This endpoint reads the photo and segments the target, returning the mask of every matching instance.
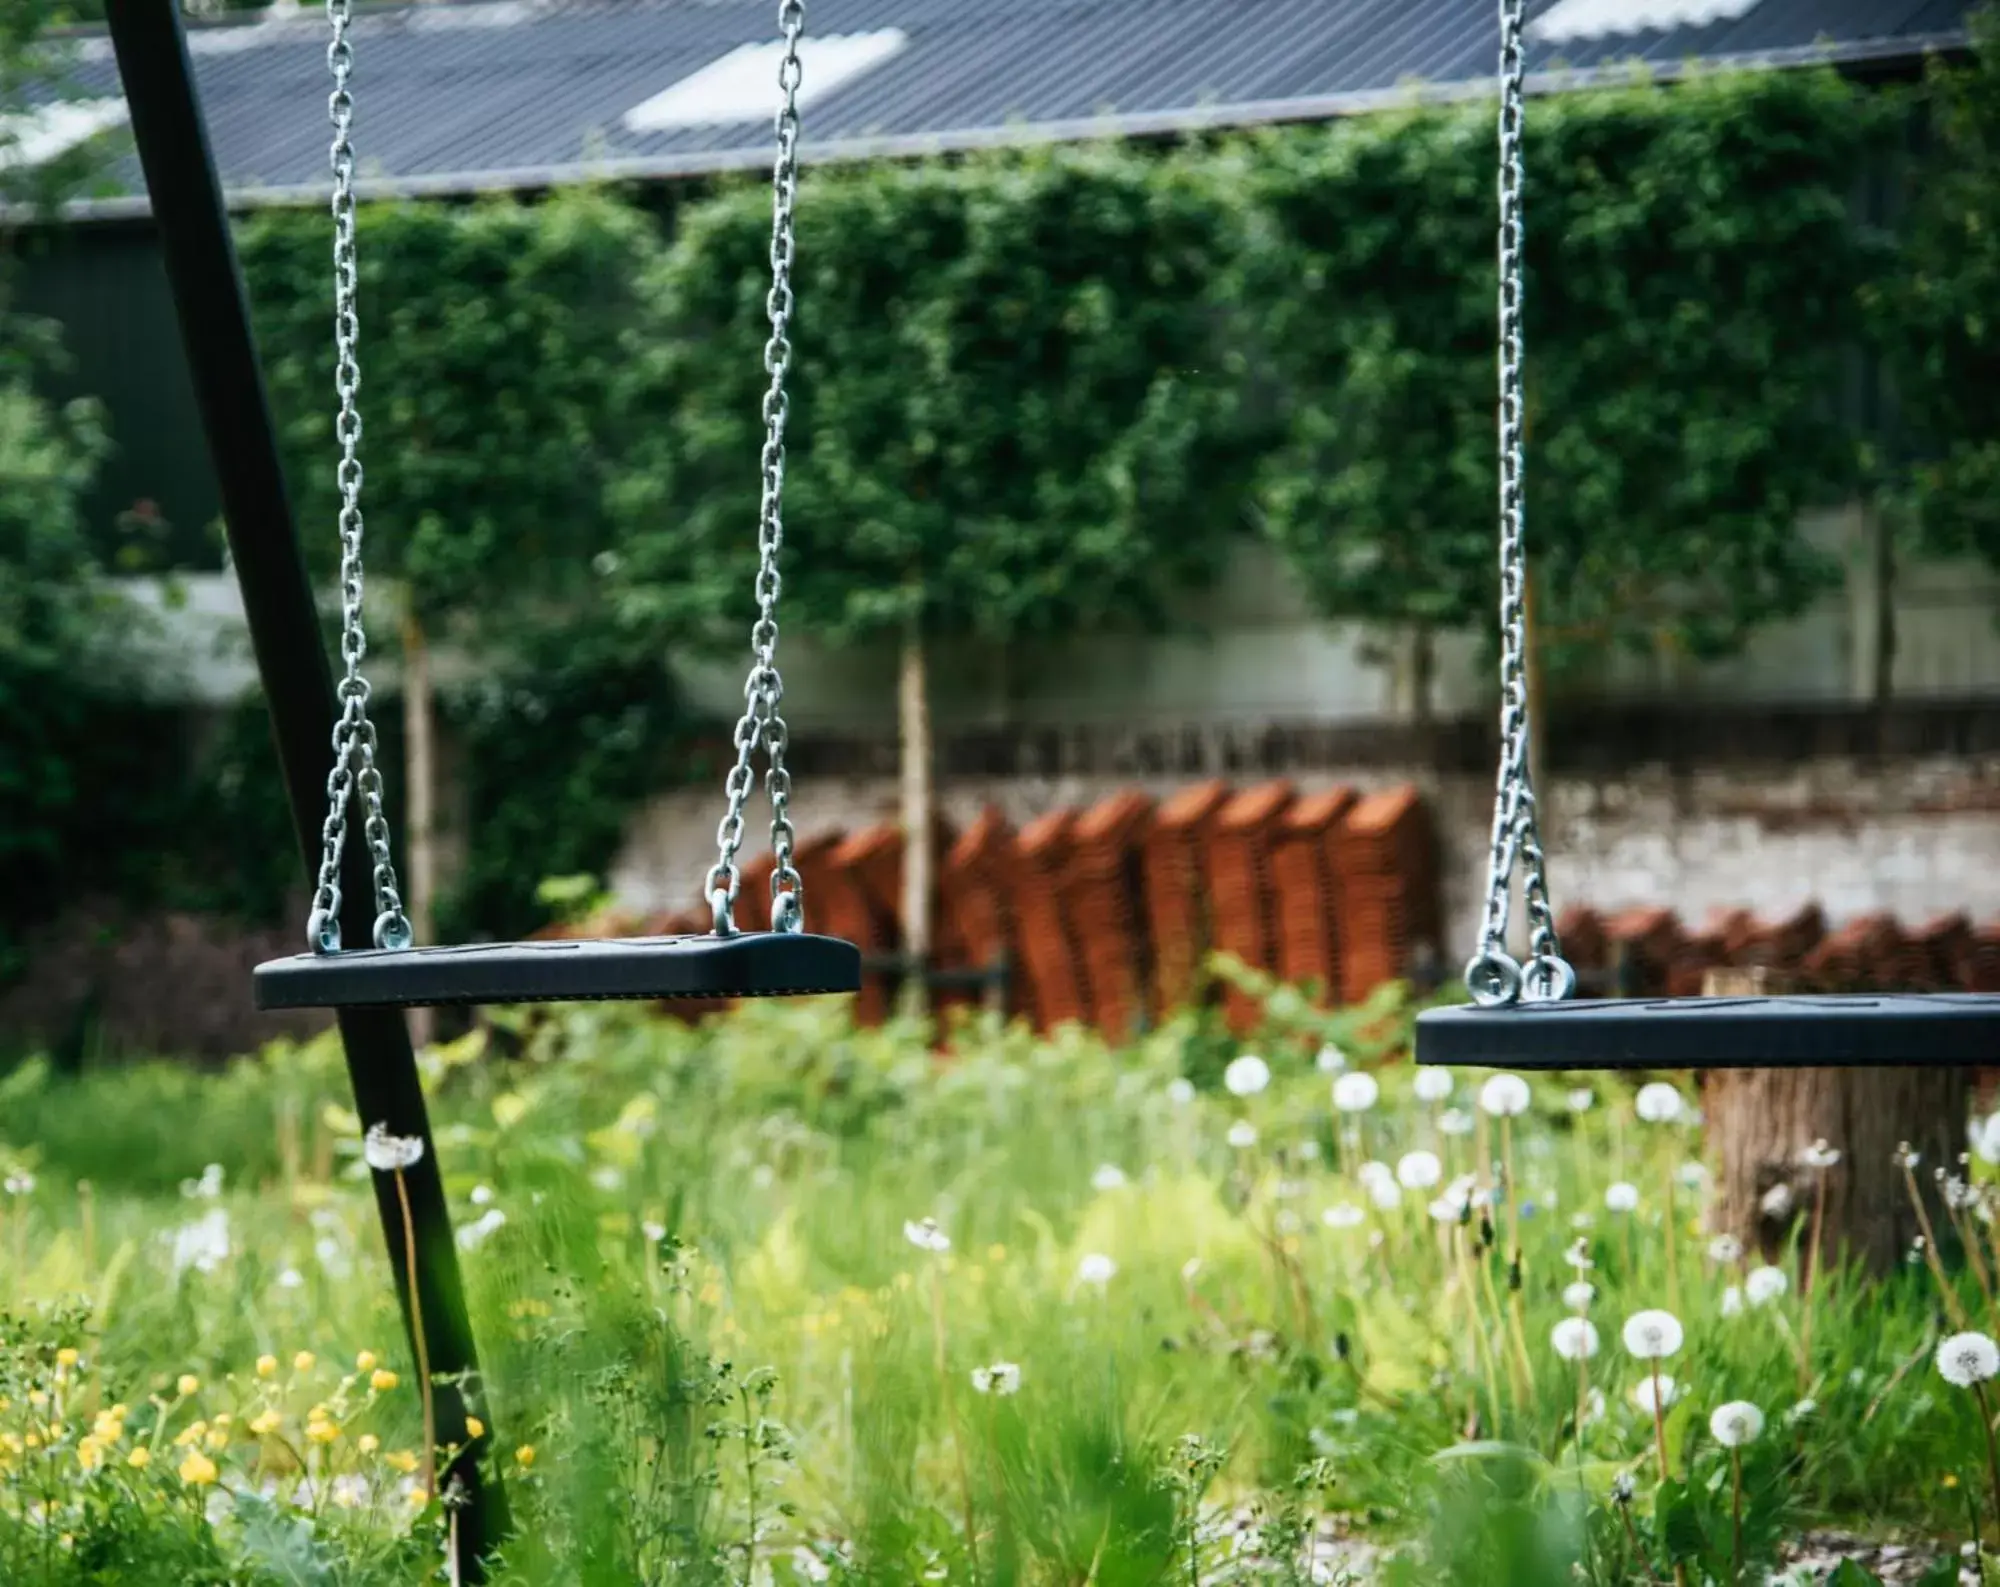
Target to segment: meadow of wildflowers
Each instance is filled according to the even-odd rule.
[[[1966,1164],[1911,1164],[1911,1183],[1944,1168],[1948,1210],[1903,1272],[1882,1282],[1714,1235],[1693,1084],[1418,1071],[1402,1060],[1409,1013],[1392,999],[1327,1017],[1278,988],[1257,1039],[1237,1042],[1191,1016],[1114,1051],[1089,1035],[964,1026],[943,1055],[914,1024],[857,1031],[837,1004],[761,1005],[696,1030],[615,1005],[544,1011],[433,1049],[423,1059],[485,1369],[473,1390],[518,1527],[495,1578],[524,1583],[1374,1583],[1502,1587],[1978,1581],[2000,1551],[2000,1373],[1991,1218],[2000,1129],[1972,1128]],[[420,1365],[402,1343],[369,1179],[400,1174],[414,1149],[351,1115],[334,1046],[276,1048],[218,1075],[153,1064],[60,1079],[32,1061],[0,1076],[0,1584],[328,1584],[450,1581],[460,1569]],[[1803,1540],[1836,1528],[1897,1544],[1875,1568],[1806,1556]],[[1802,1164],[1837,1174],[1840,1142],[1799,1142]]]

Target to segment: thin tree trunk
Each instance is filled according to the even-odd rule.
[[[1877,507],[1867,508],[1867,521],[1872,540],[1874,616],[1874,644],[1872,657],[1871,700],[1879,727],[1893,700],[1898,641],[1896,611],[1897,570],[1893,529],[1887,515]]]
[[[1436,667],[1435,631],[1430,623],[1418,623],[1412,626],[1409,642],[1409,713],[1411,722],[1418,727],[1428,726],[1433,721],[1434,703],[1434,682]]]
[[[903,643],[899,684],[899,724],[902,824],[904,839],[902,922],[903,950],[913,966],[903,988],[907,1006],[921,1010],[928,1001],[922,972],[931,954],[933,748],[928,696],[926,655],[921,634],[913,624]]]
[[[402,632],[406,810],[406,911],[416,945],[433,942],[436,862],[435,815],[434,692],[427,643],[421,620],[414,610],[405,610]],[[417,1007],[409,1012],[412,1041],[422,1046],[433,1034],[432,1010]]]
[[[1537,800],[1538,825],[1544,853],[1553,852],[1555,845],[1549,788],[1546,779],[1547,736],[1545,671],[1536,618],[1535,584],[1531,577],[1523,582],[1523,661],[1528,712],[1527,763],[1532,786]]]

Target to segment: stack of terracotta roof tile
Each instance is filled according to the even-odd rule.
[[[1012,892],[1027,1000],[1037,1027],[1045,1031],[1068,1021],[1090,1023],[1091,1013],[1078,952],[1069,931],[1062,899],[1063,873],[1074,849],[1075,812],[1060,808],[1038,818],[1021,831],[1016,848],[1016,869]]]
[[[1353,790],[1345,786],[1298,800],[1282,816],[1272,850],[1272,880],[1277,906],[1276,973],[1298,985],[1316,985],[1324,999],[1337,998],[1341,984],[1339,966],[1340,883],[1336,857],[1340,825],[1357,800]]]
[[[1610,946],[1602,915],[1587,906],[1572,905],[1566,907],[1558,916],[1557,929],[1564,957],[1579,971],[1601,971],[1609,967]]]
[[[1435,844],[1426,809],[1416,788],[1406,785],[1363,797],[1341,823],[1337,853],[1342,911],[1340,926],[1342,1000],[1351,1003],[1365,999],[1377,986],[1406,974],[1420,946],[1437,942],[1438,884]]]
[[[973,967],[987,969],[1014,959],[1011,893],[1014,852],[1014,832],[996,807],[988,804],[952,845],[940,867],[940,914]]]
[[[1201,966],[1210,942],[1207,900],[1207,844],[1212,823],[1231,795],[1227,783],[1208,781],[1182,789],[1161,803],[1143,846],[1145,909],[1152,957],[1154,1006],[1163,1010],[1186,1006],[1202,984]]]
[[[1072,858],[1062,874],[1061,900],[1079,952],[1086,993],[1098,1029],[1114,1040],[1124,1039],[1141,1027],[1147,1014],[1147,959],[1139,860],[1141,844],[1153,817],[1154,800],[1129,789],[1099,802],[1074,822]]]
[[[1624,978],[1628,995],[1661,995],[1666,990],[1671,968],[1681,951],[1686,938],[1672,909],[1647,906],[1620,911],[1606,920],[1605,929],[1610,946],[1611,961]]]
[[[1207,856],[1213,947],[1252,967],[1269,970],[1277,963],[1277,899],[1271,881],[1271,857],[1281,821],[1296,796],[1291,783],[1275,780],[1236,794],[1219,810],[1210,832]],[[1255,1028],[1262,1012],[1255,998],[1232,986],[1224,994],[1226,1016],[1232,1029],[1244,1034]]]
[[[890,942],[906,947],[902,931],[904,912],[904,870],[905,842],[899,825],[893,829],[893,840],[872,850],[856,877],[877,914],[889,922]],[[948,821],[938,817],[932,824],[931,907],[931,941],[928,959],[933,968],[963,969],[970,963],[967,947],[957,932],[954,917],[941,906],[940,888],[944,856],[956,841],[956,831]],[[962,989],[941,992],[931,999],[931,1010],[942,1017],[949,1009],[975,1000],[975,995]]]
[[[824,905],[811,917],[816,928],[854,943],[864,955],[887,953],[896,943],[895,913],[879,901],[886,895],[893,898],[893,876],[902,834],[894,823],[879,823],[843,839],[824,860],[830,876]],[[878,972],[865,973],[855,1007],[855,1018],[863,1025],[880,1024],[888,1015],[892,991],[889,978]],[[809,892],[809,915],[814,907]]]
[[[1972,934],[1962,961],[1961,979],[1958,984],[1966,991],[2000,992],[2000,921],[1976,929]]]
[[[1853,918],[1827,936],[1805,956],[1800,967],[1808,982],[1819,991],[1836,992],[1880,990],[1906,984],[1909,974],[1908,942],[1892,917],[1880,913]]]

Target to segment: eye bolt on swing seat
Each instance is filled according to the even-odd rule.
[[[1577,975],[1562,955],[1547,885],[1528,758],[1523,453],[1521,187],[1525,76],[1523,42],[1524,0],[1501,0],[1499,155],[1499,540],[1501,672],[1500,757],[1480,947],[1464,973],[1470,1004],[1424,1011],[1416,1021],[1416,1059],[1423,1064],[1550,1069],[1903,1066],[1979,1066],[2000,1064],[2000,995],[1975,993],[1573,1000]],[[1519,963],[1506,950],[1512,881],[1518,866],[1529,930],[1529,958]]]
[[[787,996],[858,991],[861,954],[852,943],[803,931],[803,884],[793,862],[782,682],[775,663],[784,447],[799,123],[801,0],[784,0],[779,12],[784,47],[779,74],[767,371],[755,624],[744,714],[735,731],[736,760],[725,782],[726,809],[705,890],[715,923],[709,935],[415,947],[397,885],[364,675],[363,585],[355,199],[348,0],[332,0],[333,38],[328,60],[333,74],[336,376],[343,675],[335,686],[338,705],[319,874],[307,931],[309,952],[260,965],[254,973],[254,1000],[261,1009],[591,1000]],[[773,814],[772,930],[746,933],[734,926],[744,808],[753,783],[752,758],[761,743],[769,756],[766,786]],[[373,948],[346,949],[341,941],[341,868],[349,806],[358,797],[372,862],[376,911]]]

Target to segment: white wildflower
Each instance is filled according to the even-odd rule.
[[[1678,1181],[1682,1188],[1695,1192],[1702,1190],[1708,1182],[1708,1172],[1705,1166],[1699,1162],[1689,1161],[1680,1165],[1676,1172]]]
[[[1577,1238],[1564,1253],[1564,1262],[1580,1273],[1590,1270],[1595,1266],[1590,1254],[1590,1244],[1586,1238]]]
[[[1332,1075],[1342,1072],[1347,1066],[1346,1056],[1338,1046],[1332,1043],[1327,1043],[1320,1048],[1316,1056],[1315,1067],[1320,1073]]]
[[[1361,1071],[1341,1075],[1332,1086],[1332,1099],[1334,1107],[1344,1113],[1363,1113],[1375,1106],[1379,1096],[1379,1085],[1373,1075]]]
[[[191,1268],[200,1273],[211,1273],[231,1255],[230,1223],[227,1211],[217,1207],[175,1230],[170,1237],[172,1246],[171,1267],[176,1276]]]
[[[1836,1166],[1842,1159],[1841,1150],[1832,1147],[1822,1136],[1799,1152],[1798,1159],[1801,1166],[1810,1170],[1823,1171]]]
[[[1322,1212],[1322,1222],[1329,1228],[1341,1230],[1357,1227],[1365,1221],[1365,1214],[1361,1208],[1349,1202],[1341,1202],[1327,1208]]]
[[[1573,1312],[1582,1312],[1588,1309],[1595,1297],[1595,1286],[1585,1280],[1578,1280],[1563,1288],[1562,1297],[1564,1305]]]
[[[1589,1320],[1580,1316],[1570,1316],[1557,1323],[1551,1333],[1551,1343],[1557,1354],[1567,1361],[1577,1361],[1594,1357],[1598,1352],[1600,1344],[1598,1332]]]
[[[1676,1087],[1664,1082],[1654,1082],[1641,1088],[1635,1100],[1635,1112],[1642,1121],[1659,1124],[1671,1123],[1681,1118],[1685,1110],[1684,1100]]]
[[[1731,1265],[1741,1260],[1745,1250],[1741,1241],[1736,1235],[1724,1233],[1713,1238],[1708,1245],[1708,1258],[1721,1265]]]
[[[614,1193],[622,1188],[624,1181],[624,1174],[613,1165],[602,1165],[591,1173],[591,1181],[596,1188],[607,1193]]]
[[[1107,1163],[1099,1166],[1093,1173],[1091,1182],[1094,1189],[1101,1193],[1111,1192],[1124,1187],[1127,1183],[1127,1176],[1117,1165]]]
[[[1736,1317],[1742,1313],[1745,1303],[1743,1291],[1738,1285],[1731,1285],[1725,1288],[1720,1301],[1720,1315],[1726,1318]]]
[[[1396,1180],[1406,1189],[1414,1191],[1429,1190],[1438,1185],[1442,1176],[1442,1165],[1438,1157],[1429,1151],[1420,1150],[1405,1154],[1398,1161],[1395,1171]]]
[[[1223,1078],[1225,1087],[1231,1094],[1240,1097],[1249,1097],[1260,1093],[1268,1087],[1272,1078],[1269,1066],[1262,1057],[1252,1054],[1244,1054],[1231,1061],[1225,1070]]]
[[[1616,1182],[1607,1187],[1604,1196],[1604,1202],[1607,1209],[1619,1213],[1631,1213],[1639,1207],[1640,1195],[1636,1186],[1626,1182]]]
[[[1710,1430],[1717,1443],[1725,1448],[1735,1449],[1754,1441],[1764,1431],[1765,1419],[1759,1407],[1749,1401],[1734,1401],[1717,1408],[1710,1417]]]
[[[1455,1085],[1454,1078],[1450,1071],[1441,1068],[1427,1067],[1418,1070],[1412,1083],[1413,1093],[1417,1100],[1429,1103],[1437,1103],[1447,1099],[1452,1095]]]
[[[1482,1086],[1479,1093],[1479,1104],[1484,1111],[1493,1117],[1511,1118],[1526,1112],[1531,1103],[1531,1093],[1526,1081],[1510,1072],[1492,1075]]]
[[[1185,1077],[1176,1077],[1167,1084],[1166,1092],[1168,1099],[1180,1107],[1194,1101],[1196,1090],[1192,1082]]]
[[[1004,1397],[1016,1394],[1021,1384],[1021,1369],[1018,1364],[1004,1361],[997,1361],[985,1366],[974,1368],[971,1373],[971,1382],[976,1392]]]
[[[37,1182],[33,1174],[24,1170],[17,1170],[8,1173],[0,1185],[9,1196],[22,1197],[33,1193]]]
[[[424,1143],[421,1137],[405,1137],[392,1135],[384,1124],[378,1123],[369,1128],[364,1139],[363,1153],[368,1166],[378,1172],[394,1172],[411,1168],[421,1160],[424,1154]]]
[[[1969,1126],[1969,1143],[1974,1153],[1983,1161],[1990,1163],[2000,1163],[2000,1111],[1982,1120],[1974,1120]]]
[[[470,1192],[468,1198],[471,1204],[476,1207],[483,1207],[489,1204],[494,1198],[494,1193],[490,1186],[483,1183],[474,1186]]]
[[[1574,1115],[1589,1111],[1594,1105],[1595,1097],[1591,1089],[1584,1087],[1568,1090],[1565,1099],[1566,1109]]]
[[[1382,1211],[1393,1211],[1401,1205],[1403,1197],[1402,1190],[1395,1178],[1385,1175],[1378,1175],[1366,1180],[1366,1189],[1375,1206]]]
[[[1255,1126],[1246,1120],[1237,1120],[1230,1125],[1226,1135],[1227,1143],[1233,1148],[1240,1150],[1247,1150],[1257,1145],[1258,1135]]]
[[[1788,1277],[1782,1269],[1767,1265],[1755,1268],[1746,1275],[1743,1286],[1745,1298],[1751,1306],[1765,1306],[1785,1295],[1789,1285]]]
[[[1438,1127],[1441,1132],[1449,1136],[1463,1136],[1471,1133],[1474,1128],[1474,1121],[1471,1115],[1463,1110],[1454,1108],[1447,1110],[1439,1116]]]
[[[460,1248],[467,1251],[474,1250],[507,1223],[506,1213],[496,1207],[487,1210],[479,1217],[457,1231],[456,1240]]]
[[[1680,1350],[1684,1341],[1684,1331],[1678,1319],[1669,1312],[1657,1308],[1636,1313],[1627,1320],[1623,1329],[1623,1342],[1628,1353],[1641,1360],[1661,1360],[1672,1356]]]
[[[921,1250],[936,1254],[948,1252],[952,1244],[950,1238],[939,1226],[933,1218],[926,1217],[920,1220],[905,1222],[903,1232],[909,1243]]]
[[[1650,1414],[1657,1412],[1662,1413],[1680,1398],[1684,1391],[1671,1375],[1657,1374],[1657,1394],[1654,1376],[1641,1379],[1631,1391],[1631,1399],[1642,1410]]]
[[[1795,1195],[1789,1183],[1781,1181],[1768,1189],[1761,1197],[1759,1203],[1760,1212],[1767,1218],[1777,1220],[1785,1218],[1792,1210],[1795,1204]]]
[[[1963,1332],[1947,1338],[1938,1346],[1935,1359],[1938,1372],[1949,1384],[1968,1389],[2000,1375],[2000,1346],[1988,1335],[1977,1332]]]
[[[1080,1260],[1077,1271],[1078,1282],[1102,1287],[1108,1284],[1117,1271],[1117,1264],[1110,1256],[1102,1253],[1088,1253]]]

